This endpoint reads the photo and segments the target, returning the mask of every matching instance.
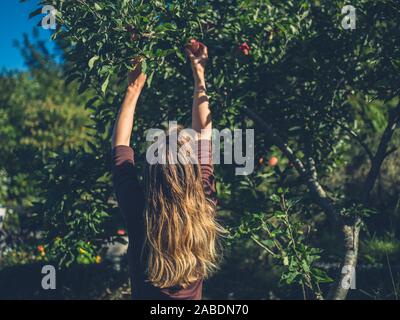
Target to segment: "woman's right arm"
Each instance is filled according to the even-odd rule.
[[[129,146],[133,127],[134,117],[136,107],[139,97],[147,79],[146,75],[142,73],[141,62],[138,60],[133,62],[135,66],[135,70],[128,72],[128,88],[127,86],[125,97],[118,114],[114,127],[112,138],[112,148],[119,146]]]

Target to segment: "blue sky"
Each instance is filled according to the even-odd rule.
[[[1,41],[0,56],[0,70],[4,68],[10,70],[16,69],[21,70],[25,68],[23,60],[19,52],[19,49],[15,48],[13,44],[14,40],[18,40],[21,41],[23,33],[32,34],[32,29],[35,28],[39,29],[40,39],[47,40],[50,49],[52,47],[50,37],[51,33],[49,30],[45,30],[36,26],[41,16],[36,17],[32,19],[28,19],[29,14],[33,11],[38,8],[36,0],[29,0],[21,4],[18,0],[1,0],[0,23],[0,37]]]

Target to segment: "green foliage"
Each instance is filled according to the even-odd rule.
[[[91,133],[88,127],[90,123],[89,112],[82,107],[87,96],[77,97],[75,86],[65,87],[61,68],[53,63],[51,58],[37,46],[25,42],[25,53],[27,60],[38,63],[38,60],[28,60],[33,57],[40,57],[43,64],[31,64],[29,72],[17,73],[3,73],[0,77],[0,138],[2,142],[0,148],[1,187],[0,198],[0,204],[8,209],[3,230],[7,233],[7,243],[9,251],[5,252],[4,260],[21,257],[20,261],[34,260],[39,257],[36,247],[38,243],[38,234],[42,233],[44,229],[43,221],[44,217],[42,212],[37,216],[34,207],[37,202],[43,200],[43,193],[48,190],[48,172],[46,168],[55,152],[66,153],[78,148],[89,150],[91,138]]]
[[[396,238],[394,234],[389,233],[380,238],[373,236],[369,239],[366,239],[363,245],[362,250],[362,256],[370,263],[381,263],[386,260],[386,257],[394,257],[399,255],[400,251],[400,241]]]
[[[10,186],[11,198],[18,197],[24,194],[23,190],[27,188],[26,194],[33,194],[35,180],[28,181],[28,176],[32,173],[32,169],[36,168],[43,164],[54,149],[68,150],[78,145],[85,146],[90,140],[85,126],[88,122],[88,114],[77,107],[73,94],[69,90],[65,92],[58,75],[53,73],[48,76],[54,79],[53,86],[49,87],[36,78],[32,79],[30,75],[24,74],[12,76],[4,75],[0,78],[1,85],[0,136],[2,142],[0,160],[2,167],[11,180],[11,184],[15,183],[15,187]]]
[[[304,298],[307,298],[305,288],[309,288],[314,297],[320,298],[322,294],[318,284],[332,281],[326,272],[316,266],[320,259],[322,250],[308,246],[308,239],[311,230],[304,222],[304,218],[299,210],[299,199],[286,199],[284,190],[279,190],[278,194],[274,194],[271,196],[273,212],[267,213],[259,213],[247,214],[242,220],[240,225],[232,234],[233,239],[240,240],[244,237],[249,237],[264,251],[278,261],[282,269],[281,280],[288,284],[296,283],[301,285],[303,289]]]
[[[320,170],[327,170],[329,165],[333,165],[340,152],[343,135],[339,134],[338,122],[352,125],[355,114],[346,101],[356,89],[362,101],[376,95],[383,100],[387,94],[393,94],[398,85],[398,72],[392,39],[398,37],[394,22],[398,7],[392,0],[379,3],[364,0],[358,3],[358,28],[354,31],[343,31],[340,26],[342,1],[332,1],[323,5],[314,1],[168,1],[79,1],[75,3],[64,1],[51,1],[59,12],[59,28],[53,36],[65,45],[67,61],[71,62],[67,78],[79,80],[82,92],[91,86],[100,94],[117,89],[113,84],[120,84],[130,66],[130,61],[133,57],[142,56],[146,58],[143,67],[158,93],[146,97],[147,110],[185,119],[187,108],[182,108],[189,96],[190,85],[182,47],[192,37],[199,38],[210,46],[210,90],[214,103],[218,108],[217,115],[223,125],[237,125],[243,122],[242,106],[250,107],[272,123],[280,123],[276,129],[279,134],[302,150],[305,156],[313,156],[320,165]],[[244,41],[250,45],[250,56],[243,56],[237,48]],[[170,83],[182,83],[177,91]],[[389,53],[387,60],[382,60],[382,52]],[[383,49],[377,49],[376,42],[382,43]],[[169,105],[177,106],[175,110],[170,110]],[[385,94],[378,88],[385,88]],[[383,78],[389,80],[382,84]]]
[[[43,176],[39,177],[45,187],[42,196],[44,200],[35,206],[35,210],[45,216],[44,224],[47,231],[48,229],[46,242],[50,244],[53,255],[61,265],[69,265],[76,260],[80,262],[84,261],[95,262],[99,247],[109,235],[104,232],[104,220],[110,216],[110,209],[111,203],[106,199],[110,199],[112,191],[109,187],[110,183],[109,176],[98,178],[96,174],[97,170],[107,171],[104,159],[94,153],[87,153],[81,150],[68,153],[61,153],[50,159],[45,168]],[[98,239],[101,232],[103,238]],[[115,210],[111,209],[116,217]],[[83,175],[86,179],[80,179]],[[111,228],[108,232],[112,232]]]

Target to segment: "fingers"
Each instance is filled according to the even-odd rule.
[[[204,60],[207,60],[208,58],[208,50],[207,46],[203,43],[202,42],[198,42],[199,44],[199,48],[197,52],[196,56]]]
[[[185,48],[186,55],[190,58],[189,59],[193,61],[195,58],[194,54],[192,52],[189,48]]]
[[[187,55],[192,61],[197,58],[208,59],[208,49],[206,45],[204,43],[197,41],[198,48],[194,53],[193,48],[194,50],[192,43],[185,45],[185,51]]]
[[[201,42],[199,42],[200,50],[203,56],[204,55],[208,57],[208,49],[206,45]]]

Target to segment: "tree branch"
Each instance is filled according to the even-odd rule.
[[[371,150],[368,146],[355,131],[341,123],[335,119],[333,119],[337,125],[345,131],[359,143],[363,148],[367,154],[370,160],[372,161],[374,156],[372,151]]]
[[[317,177],[315,166],[314,163],[314,170],[307,171],[302,161],[296,157],[294,153],[291,149],[275,131],[272,126],[263,119],[255,112],[246,106],[245,105],[244,110],[248,116],[261,126],[262,126],[265,131],[271,140],[281,151],[289,160],[292,163],[299,174],[304,180],[311,191],[312,194],[317,202],[325,211],[331,218],[336,219],[338,215],[337,211],[328,195],[320,184]]]
[[[392,148],[386,152],[385,157],[386,158],[388,157],[399,149],[398,147],[394,147]]]
[[[377,150],[373,158],[372,164],[364,185],[363,190],[363,197],[362,201],[364,204],[368,204],[369,197],[375,184],[376,180],[378,176],[382,165],[384,161],[388,155],[388,148],[391,140],[396,129],[397,124],[400,120],[400,101],[397,106],[390,115],[388,123],[383,133]]]

